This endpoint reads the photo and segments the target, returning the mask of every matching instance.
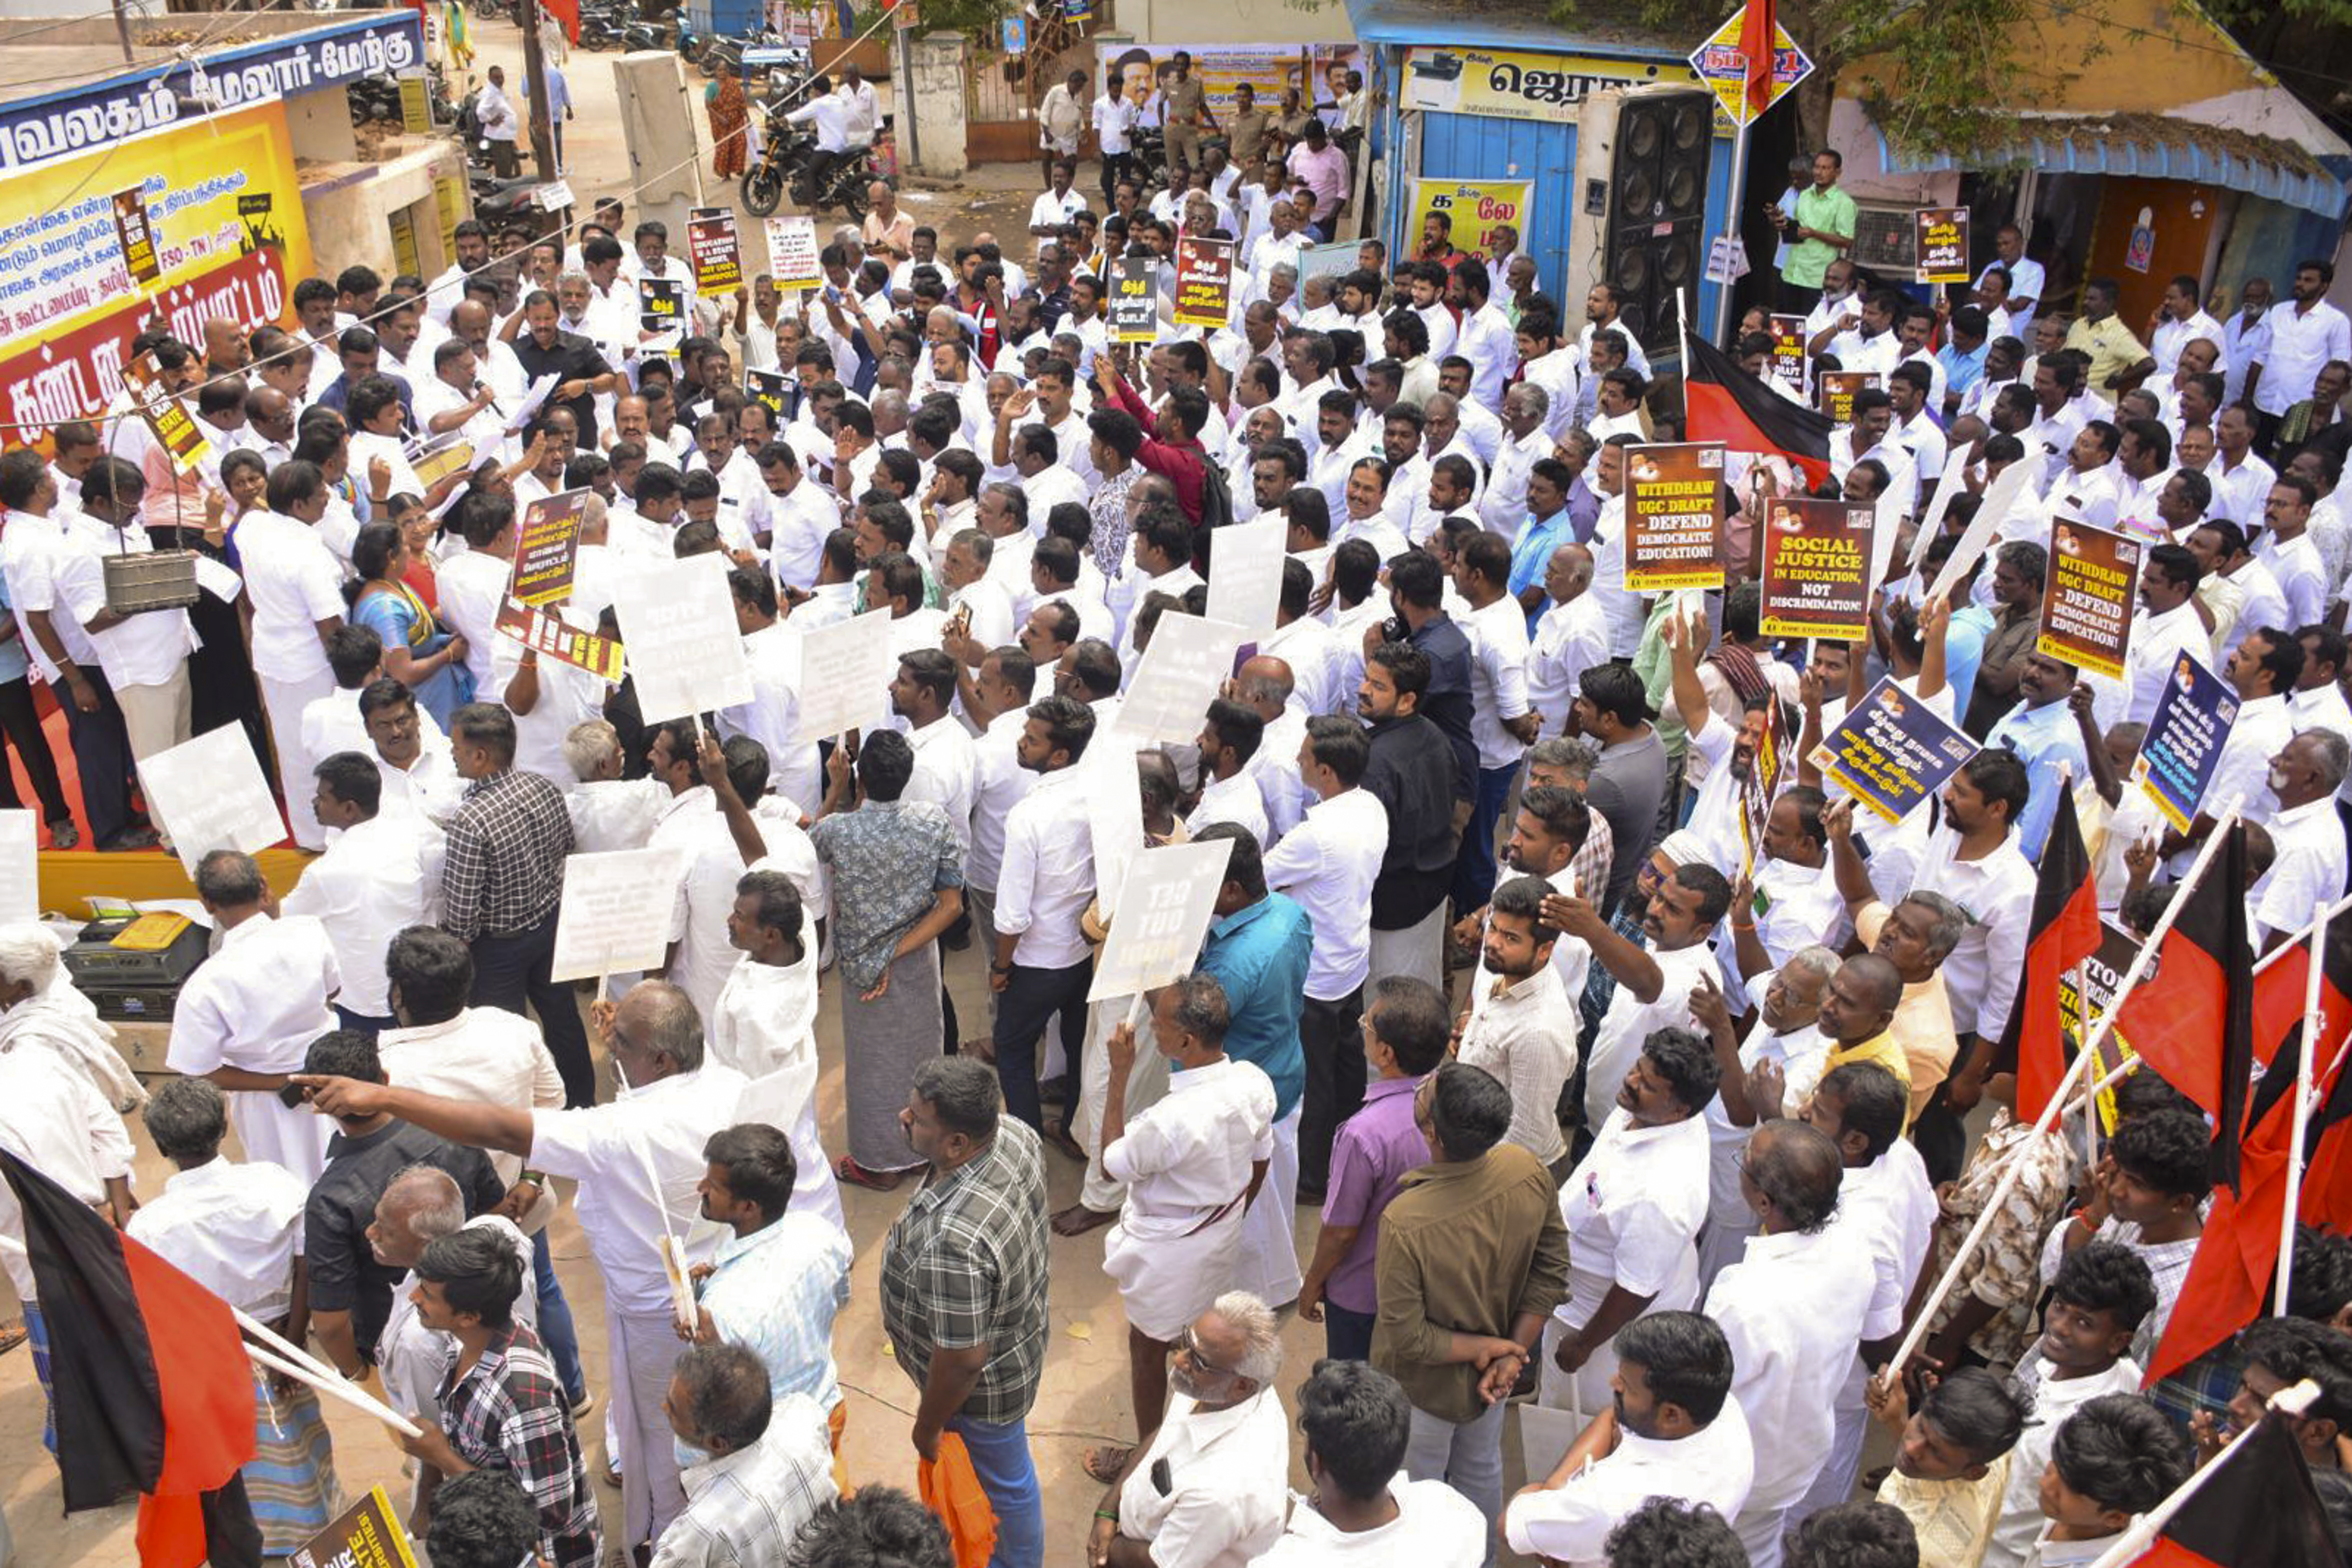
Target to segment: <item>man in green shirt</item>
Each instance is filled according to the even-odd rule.
[[[1780,272],[1779,306],[1783,312],[1805,312],[1817,303],[1828,264],[1852,246],[1856,227],[1856,206],[1851,196],[1836,187],[1843,165],[1841,153],[1825,148],[1812,158],[1813,184],[1800,193],[1793,218],[1774,208],[1774,224],[1793,243]]]
[[[2085,283],[2081,295],[2081,313],[2068,329],[2064,346],[2080,350],[2090,357],[2089,382],[2102,395],[2112,398],[2135,386],[2158,369],[2153,356],[2116,313],[2119,285],[2113,279],[2096,278]]]

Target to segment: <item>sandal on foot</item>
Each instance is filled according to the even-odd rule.
[[[861,1166],[851,1157],[845,1155],[835,1161],[834,1170],[838,1181],[870,1190],[887,1192],[893,1190],[903,1178],[903,1173],[896,1172],[886,1173],[875,1172]]]

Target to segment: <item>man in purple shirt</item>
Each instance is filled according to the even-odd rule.
[[[1376,1309],[1375,1259],[1381,1215],[1396,1193],[1402,1176],[1430,1159],[1429,1145],[1413,1119],[1414,1091],[1446,1056],[1451,1026],[1443,995],[1423,979],[1396,975],[1378,981],[1362,1018],[1363,1048],[1375,1080],[1368,1088],[1362,1108],[1340,1125],[1335,1135],[1318,1240],[1297,1300],[1302,1318],[1326,1322],[1328,1355],[1341,1360],[1369,1360]]]
[[[1310,120],[1304,128],[1304,140],[1291,150],[1286,162],[1287,172],[1308,186],[1315,199],[1313,224],[1318,240],[1328,240],[1332,235],[1336,215],[1348,204],[1349,171],[1346,154],[1330,143],[1320,120]]]

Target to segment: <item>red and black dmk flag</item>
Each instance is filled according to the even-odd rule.
[[[2304,1457],[2283,1416],[2273,1412],[2213,1463],[2221,1466],[2160,1529],[2157,1540],[2134,1563],[2134,1568],[2341,1568],[2345,1561],[2336,1546]]]
[[[0,1172],[22,1207],[26,1242],[49,1341],[58,1455],[67,1511],[107,1507],[133,1490],[143,1494],[138,1527],[141,1568],[259,1568],[262,1543],[239,1473],[256,1449],[254,1391],[239,1331],[227,1303],[132,1239],[32,1166],[0,1150]]]
[[[2102,938],[2096,888],[2070,791],[2062,790],[2039,868],[2023,974],[1998,1060],[2016,1062],[2016,1116],[2030,1123],[2040,1116],[2065,1071],[2067,1052],[2060,1000],[2063,976],[2099,949]]]
[[[2330,921],[2320,996],[2321,1033],[2311,1070],[2318,1096],[2308,1120],[2299,1215],[2304,1222],[2341,1231],[2352,1230],[2352,1072],[2345,1071],[2347,1040],[2352,1038],[2352,912]],[[2282,1098],[2299,1068],[2302,1016],[2305,999],[2310,942],[2305,937],[2279,956],[2259,977],[2255,993],[2255,1043],[2268,1068],[2256,1093],[2249,1125],[2258,1123],[2271,1101]]]
[[[2239,1180],[2239,1142],[2245,1117],[2253,1058],[2252,999],[2254,988],[2244,900],[2246,852],[2242,822],[2231,821],[2224,846],[2208,861],[2198,883],[2179,889],[2173,907],[2179,912],[2158,951],[2155,971],[2122,1000],[2117,1023],[2145,1063],[2215,1119],[2214,1180],[2234,1189]]]
[[[1762,455],[1778,453],[1799,468],[1813,486],[1830,480],[1832,420],[1780,394],[1762,382],[1743,372],[1735,361],[1699,336],[1686,339],[1685,389],[1688,440],[1723,442],[1732,451]]]

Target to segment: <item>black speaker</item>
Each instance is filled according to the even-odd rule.
[[[1605,275],[1620,292],[1623,320],[1645,350],[1672,350],[1677,336],[1676,293],[1694,294],[1700,284],[1706,244],[1704,209],[1713,143],[1715,98],[1710,90],[1629,94],[1620,111],[1612,152]]]

